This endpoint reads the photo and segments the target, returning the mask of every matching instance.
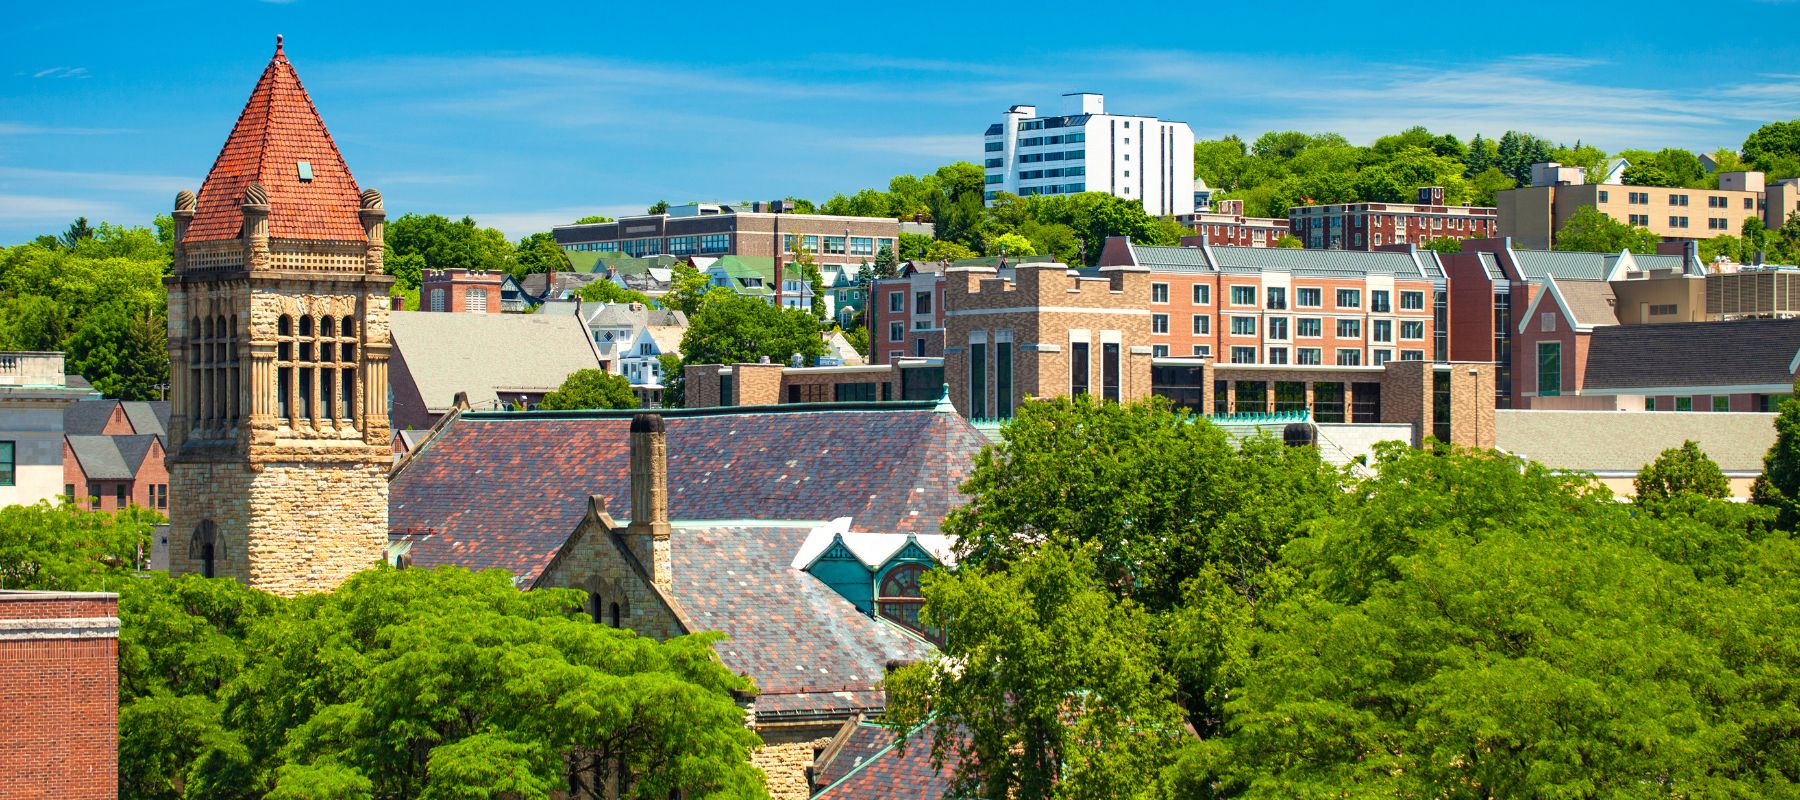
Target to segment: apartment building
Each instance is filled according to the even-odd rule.
[[[1015,105],[1008,109],[1001,122],[990,125],[984,135],[984,159],[987,200],[991,202],[1001,191],[1021,196],[1104,192],[1123,198],[1142,201],[1145,210],[1153,216],[1180,216],[1194,213],[1193,131],[1186,123],[1145,116],[1107,113],[1103,94],[1073,93],[1063,96],[1064,108],[1060,115],[1040,116],[1035,105]]]
[[[1493,237],[1497,229],[1498,209],[1493,207],[1453,206],[1445,204],[1443,187],[1420,187],[1412,204],[1373,202],[1299,206],[1289,208],[1287,228],[1309,249],[1356,250],[1367,251],[1389,245],[1420,244],[1439,238],[1461,239]]]
[[[1154,357],[1197,357],[1230,364],[1380,366],[1390,361],[1442,361],[1448,359],[1444,274],[1434,252],[1410,248],[1373,253],[1213,246],[1197,247],[1151,247],[1116,238],[1107,241],[1100,259],[1100,266],[1134,266],[1150,271],[1144,307],[1151,315],[1150,340]]]
[[[1243,200],[1220,200],[1216,210],[1197,210],[1193,213],[1176,217],[1179,223],[1195,231],[1195,235],[1181,239],[1182,246],[1200,246],[1204,244],[1251,247],[1272,247],[1278,239],[1289,232],[1289,221],[1284,219],[1249,217],[1243,215]]]
[[[432,312],[480,313],[499,313],[503,308],[502,283],[504,272],[457,269],[425,270],[421,277],[420,295],[421,311]]]
[[[1553,248],[1556,235],[1571,216],[1581,207],[1593,207],[1617,221],[1648,229],[1667,241],[1696,241],[1722,235],[1739,235],[1745,221],[1756,217],[1772,228],[1781,226],[1791,214],[1800,212],[1800,179],[1788,179],[1768,186],[1763,173],[1753,171],[1721,173],[1716,190],[1651,187],[1585,183],[1585,170],[1552,163],[1533,166],[1533,186],[1498,192],[1498,235],[1511,238],[1517,247],[1545,250]]]
[[[613,222],[555,227],[552,232],[559,246],[575,252],[617,252],[636,257],[667,255],[680,257],[725,256],[771,259],[780,268],[791,262],[794,247],[803,245],[819,265],[857,265],[872,261],[883,246],[896,251],[902,223],[895,219],[783,213],[775,213],[773,205],[758,202],[745,204],[689,204],[670,208],[669,213],[628,217]]]

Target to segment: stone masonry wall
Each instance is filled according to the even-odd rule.
[[[765,784],[772,800],[808,800],[812,787],[806,772],[814,762],[817,752],[831,742],[828,737],[791,742],[769,743],[751,753],[751,764],[765,774]]]
[[[619,603],[621,610],[621,626],[661,642],[689,632],[658,595],[624,559],[606,526],[590,516],[578,527],[574,542],[555,563],[542,573],[534,586],[582,589],[590,593],[589,608],[597,596],[604,610],[612,603]]]
[[[353,459],[300,458],[262,462],[249,492],[248,578],[250,585],[285,596],[334,589],[354,573],[377,566],[385,560],[387,536],[388,469],[392,458],[380,449]]]

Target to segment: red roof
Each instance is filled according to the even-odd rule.
[[[235,239],[241,234],[243,191],[252,184],[263,185],[271,210],[269,224],[271,238],[363,241],[365,237],[358,213],[361,205],[359,188],[277,39],[277,50],[259,80],[199,192],[196,214],[186,233],[185,242]],[[310,164],[311,180],[301,180],[300,162]]]

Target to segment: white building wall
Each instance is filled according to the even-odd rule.
[[[0,486],[0,506],[33,504],[43,500],[55,501],[62,494],[64,485],[63,456],[63,411],[68,402],[38,401],[28,404],[0,401],[0,441],[14,442],[16,468],[14,486]]]
[[[1014,106],[1002,117],[999,151],[983,151],[983,163],[998,156],[1003,164],[983,169],[990,178],[986,191],[1025,194],[1030,188],[1082,184],[1085,191],[1097,191],[1143,202],[1146,212],[1159,217],[1193,213],[1193,132],[1186,123],[1165,121],[1152,117],[1099,113],[1105,108],[1103,98],[1097,94],[1069,95],[1067,114],[1090,113],[1085,125],[1023,131],[1026,122],[1042,119],[1034,106]],[[1081,132],[1085,142],[1020,148],[1020,137],[1053,136]],[[1074,151],[1085,151],[1082,159],[1021,163],[1020,156],[1033,153]],[[1082,166],[1085,175],[1022,179],[1021,172],[1060,169]],[[984,143],[995,139],[984,137]]]

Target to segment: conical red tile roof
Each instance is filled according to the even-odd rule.
[[[259,80],[199,192],[196,212],[184,242],[237,239],[242,227],[241,197],[248,186],[259,183],[265,189],[270,209],[270,238],[362,241],[365,237],[359,216],[360,190],[277,39],[277,50]],[[299,163],[310,163],[312,179],[302,181]]]

